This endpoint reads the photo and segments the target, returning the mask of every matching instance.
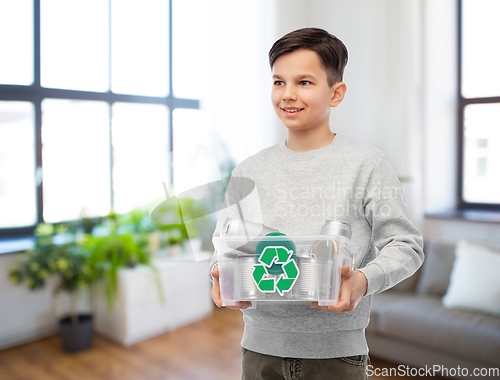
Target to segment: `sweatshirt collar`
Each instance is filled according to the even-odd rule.
[[[281,142],[277,144],[278,151],[288,157],[295,160],[310,160],[317,157],[322,155],[332,150],[338,144],[339,136],[341,140],[341,138],[337,132],[334,138],[330,144],[321,148],[305,152],[297,152],[289,149],[286,145],[286,140]]]

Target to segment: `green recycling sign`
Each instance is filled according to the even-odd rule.
[[[293,251],[284,246],[266,246],[262,251],[258,259],[258,261],[254,266],[252,276],[254,283],[261,292],[269,293],[273,293],[277,290],[281,296],[292,289],[298,278],[300,273],[299,269],[293,257]],[[273,264],[280,264],[283,271],[277,278],[273,277],[270,277],[268,270]]]

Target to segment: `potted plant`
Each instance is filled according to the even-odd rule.
[[[163,292],[157,270],[151,263],[148,248],[148,236],[152,230],[151,227],[137,228],[137,221],[138,215],[136,210],[132,214],[118,215],[112,212],[106,217],[101,219],[101,223],[95,225],[90,234],[88,234],[84,244],[85,248],[92,252],[92,257],[95,262],[101,263],[104,271],[104,277],[106,281],[106,295],[108,310],[112,310],[116,299],[118,288],[118,270],[125,267],[132,268],[139,264],[146,265],[151,267],[157,284],[161,303],[165,304]]]
[[[90,290],[91,286],[102,277],[104,272],[100,262],[95,259],[90,251],[85,247],[83,235],[76,232],[75,225],[64,224],[56,226],[49,224],[39,224],[35,231],[36,238],[34,247],[20,256],[19,261],[11,266],[9,270],[9,276],[11,281],[16,284],[23,284],[30,290],[34,291],[44,288],[49,277],[53,276],[57,280],[54,295],[63,292],[68,293],[70,300],[70,308],[69,315],[62,317],[59,321],[59,331],[63,349],[68,352],[75,352],[87,349],[91,344],[93,328],[91,314],[78,314],[76,307],[77,293],[81,290],[86,289]]]

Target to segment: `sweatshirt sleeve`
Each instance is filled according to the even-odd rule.
[[[224,223],[227,218],[239,218],[238,207],[234,204],[236,200],[241,200],[241,192],[236,185],[236,181],[233,180],[234,177],[241,177],[240,169],[237,166],[232,172],[232,174],[228,184],[228,188],[225,193],[223,206],[218,215],[215,229],[212,238],[212,242],[215,248],[214,253],[209,262],[208,271],[209,278],[213,281],[211,273],[218,263],[218,256],[214,238],[220,235],[221,230]]]
[[[377,257],[362,268],[358,269],[366,276],[368,284],[366,296],[386,290],[394,286],[416,272],[422,264],[424,259],[422,235],[411,222],[405,201],[401,184],[384,153],[379,159],[370,176],[365,194],[363,205],[365,216],[372,229],[371,243],[380,251]]]

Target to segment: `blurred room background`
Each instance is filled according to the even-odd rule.
[[[312,26],[323,28],[341,39],[350,51],[344,78],[348,93],[340,106],[332,110],[330,124],[332,132],[343,134],[383,149],[402,182],[411,218],[432,247],[465,247],[463,241],[491,252],[492,262],[481,265],[500,269],[500,100],[499,2],[494,0],[353,0],[126,0],[0,0],[0,363],[5,365],[16,349],[57,334],[58,320],[73,309],[94,315],[94,331],[129,349],[147,339],[214,318],[206,260],[213,252],[211,241],[217,215],[196,208],[196,198],[222,195],[191,190],[227,178],[235,166],[245,158],[285,139],[288,133],[275,114],[270,101],[272,82],[267,53],[275,40],[291,30]],[[48,273],[39,275],[45,286],[35,292],[37,278],[23,277],[12,269],[41,236],[81,239],[104,237],[125,231],[144,256],[132,255],[120,264],[103,261],[103,269],[109,276],[109,265],[114,267],[115,290],[96,280],[93,299],[79,291],[75,302],[64,292],[53,298],[56,282]],[[498,309],[473,307],[475,325],[491,338],[485,346],[500,353],[500,326]],[[498,362],[439,347],[433,347],[451,364],[498,366]],[[374,354],[392,363],[419,366],[427,362],[427,356],[414,363],[394,354],[399,349],[374,340]],[[153,226],[147,218],[167,199],[172,201],[163,211],[172,217],[171,222]],[[239,350],[229,365],[237,374],[198,375],[174,378],[238,378]],[[233,311],[230,325],[237,331],[231,344],[238,350],[241,315]],[[204,219],[191,230],[179,220],[178,206],[193,220]],[[196,287],[180,286],[182,274],[198,278]],[[425,343],[410,340],[407,347],[418,346],[425,352]],[[483,303],[500,302],[498,293]],[[444,293],[453,274],[446,272]],[[112,312],[105,307],[110,298],[115,303]],[[135,378],[154,378],[137,372]],[[94,223],[94,230],[85,228],[85,223]],[[445,309],[464,305],[440,305]],[[473,273],[462,281],[472,282]],[[158,277],[152,275],[155,264]]]

